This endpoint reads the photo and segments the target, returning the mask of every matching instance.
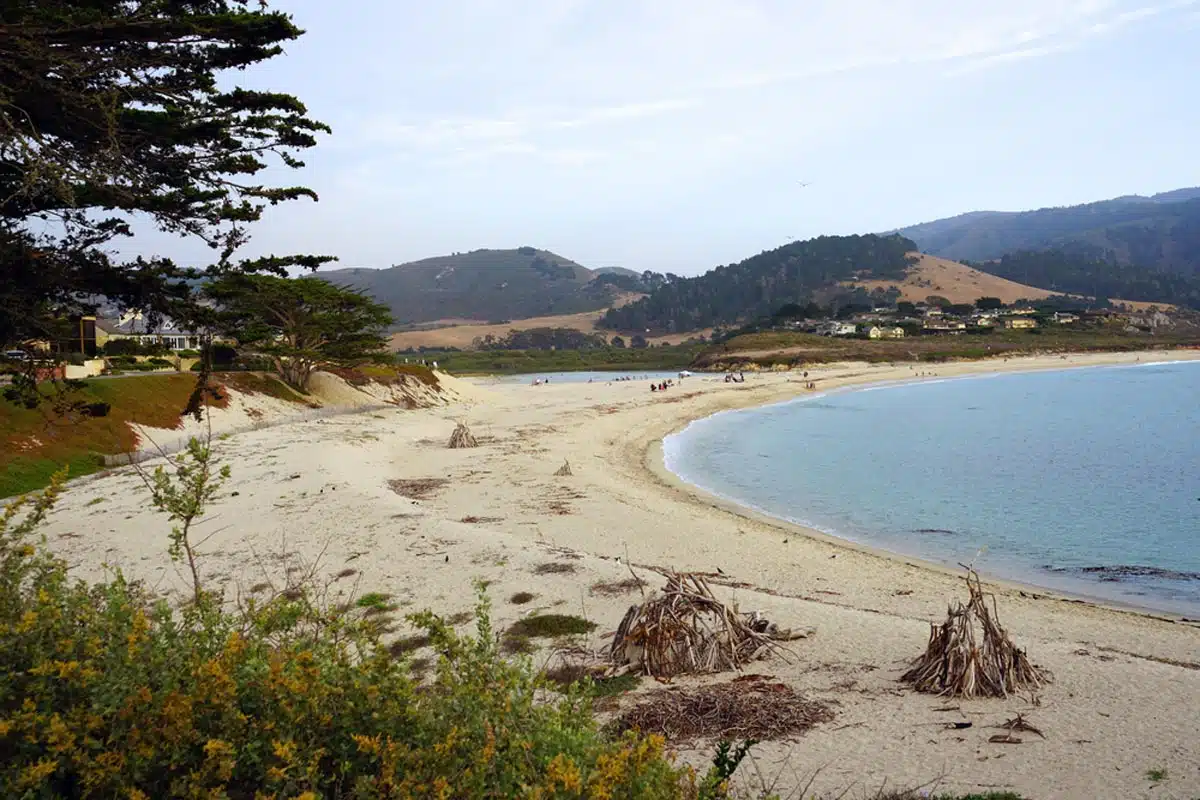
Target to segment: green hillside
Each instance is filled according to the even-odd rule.
[[[1019,251],[1055,249],[1090,259],[1186,275],[1200,273],[1200,188],[1188,188],[1147,197],[1127,196],[1084,205],[1019,212],[976,212],[903,228],[897,232],[915,241],[924,252],[958,261],[986,261]]]
[[[900,236],[869,236],[822,237],[802,242],[794,242],[726,266],[720,266],[697,278],[671,278],[642,299],[606,313],[600,325],[618,331],[665,333],[686,332],[722,325],[729,325],[771,313],[784,304],[833,299],[824,295],[853,291],[838,287],[841,282],[856,279],[903,279],[911,262],[908,254],[917,249],[913,242]],[[866,291],[857,289],[863,300],[868,300]]]
[[[619,289],[605,282],[596,282],[597,273],[552,252],[528,247],[501,250],[485,249],[426,259],[381,269],[356,268],[326,271],[317,274],[329,281],[362,289],[390,307],[398,324],[402,325],[450,318],[495,321],[599,310],[610,306]]]

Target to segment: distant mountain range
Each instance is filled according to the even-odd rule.
[[[1018,212],[979,211],[902,228],[894,232],[914,240],[923,252],[959,261],[985,262],[1023,251],[1055,250],[1083,259],[1192,276],[1200,274],[1200,187],[1180,189],[1147,197],[1132,195],[1083,205]]]
[[[441,320],[495,321],[604,310],[624,294],[641,289],[642,275],[616,266],[593,270],[552,252],[531,247],[510,249],[485,249],[425,259],[381,269],[358,268],[323,271],[317,275],[333,283],[360,288],[391,308],[398,325],[425,323]]]

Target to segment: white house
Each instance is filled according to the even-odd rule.
[[[857,332],[857,326],[852,322],[827,321],[817,326],[816,333],[825,336],[841,336],[852,335]]]

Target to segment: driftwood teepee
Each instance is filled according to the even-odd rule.
[[[568,460],[564,460],[564,464],[555,471],[554,475],[559,477],[572,476],[573,474],[571,467]]]
[[[658,678],[668,678],[683,673],[703,673],[739,669],[745,664],[771,652],[785,650],[777,641],[795,638],[790,631],[780,631],[757,614],[741,614],[735,606],[732,610],[717,600],[703,577],[689,573],[670,573],[665,588],[629,609],[614,635],[609,658],[611,665],[619,672],[635,671]]]
[[[467,426],[463,422],[458,422],[455,429],[450,438],[448,445],[449,449],[454,449],[473,448],[477,447],[477,441]]]
[[[1021,690],[1034,690],[1051,681],[1049,673],[1031,663],[1024,651],[1016,647],[999,623],[993,595],[990,609],[976,572],[968,567],[966,582],[970,596],[968,602],[948,609],[948,617],[942,625],[932,624],[927,650],[900,679],[919,691],[947,696],[968,697],[1004,697]]]

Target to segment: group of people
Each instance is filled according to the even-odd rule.
[[[668,380],[670,379],[659,382],[651,382],[651,392],[661,391],[665,391],[670,387],[675,385],[674,380]]]
[[[727,373],[724,378],[726,383],[744,383],[745,381],[744,375],[741,371],[737,373]]]

